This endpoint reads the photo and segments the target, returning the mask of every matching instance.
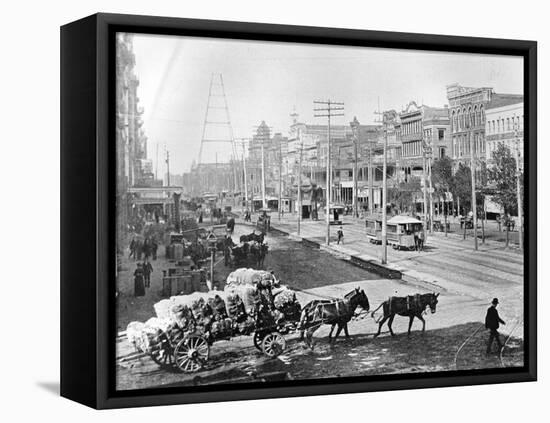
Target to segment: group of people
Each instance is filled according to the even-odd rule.
[[[424,247],[425,239],[425,234],[423,230],[419,230],[414,232],[414,238],[415,250],[421,252],[419,251],[423,251]]]
[[[129,258],[133,258],[135,260],[141,261],[143,255],[147,259],[151,257],[155,261],[157,258],[158,244],[154,238],[146,237],[144,241],[138,238],[134,237],[130,243],[129,248]]]

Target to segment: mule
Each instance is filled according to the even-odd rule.
[[[241,235],[240,237],[240,241],[241,243],[246,242],[257,242],[261,244],[264,242],[265,234],[263,233],[259,234],[259,235],[254,232],[256,231],[253,231],[253,233],[246,235]]]
[[[252,256],[253,256],[257,266],[259,268],[263,267],[265,259],[266,256],[268,251],[268,247],[267,243],[259,244],[261,243],[253,243],[250,248],[250,252]]]
[[[312,300],[303,307],[298,328],[300,331],[300,338],[313,350],[314,346],[312,338],[313,334],[321,325],[326,324],[331,325],[331,329],[328,337],[330,344],[334,343],[343,329],[346,337],[349,338],[348,323],[355,314],[356,309],[359,307],[368,312],[370,308],[368,298],[363,289],[357,288],[346,294],[343,299],[331,300]],[[332,335],[334,330],[337,325],[337,330],[333,339]]]
[[[424,333],[426,324],[425,320],[422,316],[428,306],[432,314],[436,312],[436,306],[438,302],[439,293],[431,293],[427,294],[417,294],[413,296],[401,297],[391,297],[387,300],[381,303],[379,307],[370,314],[374,319],[374,315],[381,307],[383,310],[383,316],[377,321],[379,325],[378,332],[373,336],[376,337],[381,333],[382,326],[387,320],[390,333],[393,336],[392,324],[396,314],[405,317],[409,317],[408,335],[410,335],[413,322],[415,317],[419,319],[423,324],[422,331]]]

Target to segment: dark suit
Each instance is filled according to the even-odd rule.
[[[490,334],[488,343],[487,348],[487,353],[490,353],[493,342],[496,340],[500,351],[502,344],[500,340],[498,329],[500,324],[506,324],[500,317],[496,308],[492,306],[488,308],[485,320],[485,327],[490,330]]]

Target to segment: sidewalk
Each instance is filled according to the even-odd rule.
[[[473,247],[473,239],[471,235],[464,240],[462,233],[449,233],[447,237],[442,233],[428,234],[424,252],[394,250],[388,245],[387,252],[387,264],[382,264],[380,259],[382,247],[370,243],[365,234],[364,221],[348,216],[343,217],[344,244],[336,245],[336,233],[339,227],[335,225],[330,226],[331,238],[330,246],[325,244],[326,224],[324,220],[314,221],[302,220],[300,235],[297,234],[297,217],[287,214],[279,220],[277,214],[273,213],[271,220],[271,227],[286,234],[291,238],[320,248],[347,259],[367,269],[381,274],[389,278],[400,278],[406,282],[421,283],[438,291],[444,290],[461,295],[471,295],[487,301],[496,296],[504,299],[519,313],[523,314],[523,256],[517,248],[511,247],[507,250],[503,242],[487,240],[482,244],[480,239],[477,252]]]

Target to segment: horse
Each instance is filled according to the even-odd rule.
[[[383,307],[383,314],[382,318],[378,320],[379,326],[378,331],[374,337],[380,335],[382,326],[387,319],[388,321],[388,327],[391,335],[395,336],[392,327],[393,320],[396,314],[409,317],[408,335],[410,335],[413,322],[415,317],[423,322],[422,332],[424,332],[426,324],[422,315],[428,306],[432,314],[436,312],[436,307],[438,300],[439,293],[429,293],[427,294],[417,294],[413,296],[401,297],[391,297],[385,301],[375,310],[370,314],[373,318],[376,311]]]
[[[252,242],[250,241],[257,242],[261,244],[263,244],[265,235],[266,234],[262,233],[258,235],[253,232],[253,233],[246,235],[241,235],[240,237],[240,241],[241,243],[248,242]]]
[[[264,261],[268,251],[268,247],[267,243],[258,243],[256,242],[252,244],[250,248],[250,252],[254,258],[256,262],[258,268],[263,267]]]
[[[363,289],[357,288],[346,294],[343,299],[327,300],[312,300],[303,307],[298,328],[301,334],[300,338],[313,350],[314,345],[312,341],[313,334],[321,325],[326,324],[332,325],[328,338],[330,344],[334,343],[342,330],[343,328],[346,338],[349,338],[348,323],[355,314],[355,310],[359,307],[368,312],[370,308],[368,298]],[[337,330],[333,339],[332,333],[337,325]]]
[[[234,263],[238,263],[242,262],[246,260],[249,249],[249,245],[245,242],[238,246],[230,247],[231,254],[233,257],[233,261]]]

